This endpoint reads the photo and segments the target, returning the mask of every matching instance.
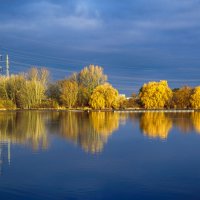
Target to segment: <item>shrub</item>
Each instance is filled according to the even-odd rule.
[[[5,109],[9,110],[16,109],[16,105],[10,100],[0,100],[0,107],[1,109]]]

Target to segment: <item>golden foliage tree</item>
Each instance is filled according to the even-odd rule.
[[[139,96],[141,101],[146,109],[156,109],[163,108],[171,98],[172,96],[172,92],[168,85],[167,81],[163,81],[165,80],[158,82],[149,82],[148,84],[144,84],[140,92]]]
[[[118,98],[118,91],[109,84],[107,83],[104,84],[96,87],[93,92],[90,99],[90,106],[95,109],[99,109],[110,108],[114,107]]]
[[[78,95],[77,102],[79,106],[88,106],[88,103],[91,95],[86,87],[85,87],[81,85],[79,86]]]
[[[78,75],[78,81],[80,84],[81,85],[87,88],[88,88],[89,92],[91,92],[92,94],[93,89],[97,87],[99,85],[103,84],[107,81],[107,77],[108,76],[104,75],[103,68],[99,66],[89,65],[89,67],[85,67]]]
[[[26,81],[23,87],[20,92],[19,98],[20,104],[22,108],[31,108],[39,104],[41,104],[42,101],[45,97],[45,88],[43,84],[39,81],[35,80],[26,80]]]
[[[26,82],[24,75],[11,75],[8,80],[7,83],[7,93],[10,100],[12,100],[12,102],[16,105],[18,106],[16,107],[21,107],[20,104],[20,94],[22,90],[25,86],[25,82]]]
[[[8,100],[6,99],[8,99],[7,84],[8,78],[4,76],[0,76],[0,99]]]
[[[41,104],[42,100],[44,100],[46,97],[45,93],[47,88],[47,85],[49,74],[48,70],[44,69],[31,68],[28,72],[28,73],[24,75],[25,77],[25,83],[24,81],[23,86],[21,89],[19,93],[19,103],[21,108],[32,108]]]
[[[200,86],[199,86],[195,88],[193,94],[192,94],[190,99],[191,107],[195,109],[199,109],[200,107]]]
[[[86,67],[83,69],[78,73],[74,73],[70,78],[72,80],[78,83],[79,88],[78,99],[78,104],[81,106],[88,106],[90,97],[94,89],[99,85],[104,84],[107,80],[107,75],[104,74],[103,69],[103,68],[99,66],[89,65],[89,67]]]
[[[190,99],[192,92],[192,88],[188,87],[189,86],[185,86],[179,89],[174,91],[173,94],[172,103],[172,107],[177,108],[189,108],[190,106]]]
[[[76,82],[69,80],[65,80],[61,85],[61,100],[66,107],[69,108],[70,108],[75,105],[76,101],[77,101],[78,89],[78,84]]]

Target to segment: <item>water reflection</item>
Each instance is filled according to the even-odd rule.
[[[58,133],[69,140],[73,141],[74,143],[79,145],[87,152],[96,153],[101,152],[108,138],[112,133],[118,129],[119,125],[120,118],[120,114],[118,113],[106,112],[93,112],[89,114],[87,113],[78,113],[64,112],[60,114],[59,121],[59,126],[60,130]]]
[[[193,124],[194,128],[197,133],[200,133],[200,113],[198,112],[194,112],[193,114],[192,112],[191,120]]]
[[[181,131],[179,132],[186,133],[190,133],[195,128],[193,124],[193,117],[192,117],[194,113],[175,113],[170,117],[173,119],[173,123],[174,127],[176,127]],[[200,113],[196,112],[198,113],[196,113],[199,117]]]
[[[25,144],[31,145],[33,149],[37,150],[40,146],[44,149],[46,149],[48,145],[47,133],[46,130],[45,123],[45,119],[46,119],[41,112],[12,112],[8,113],[0,113],[0,139],[1,143],[12,142],[10,143]]]
[[[158,137],[162,139],[166,139],[168,136],[169,132],[172,127],[172,121],[165,113],[161,112],[146,112],[145,114],[144,112],[140,120],[140,127],[143,133],[149,137],[154,138]]]
[[[50,112],[28,111],[24,112],[0,112],[0,144],[20,144],[28,145],[35,150],[44,149],[48,149],[49,143],[49,135],[55,135],[72,142],[82,148],[85,152],[98,153],[102,151],[110,136],[129,120],[134,123],[134,128],[138,125],[144,135],[150,138],[154,138],[167,139],[172,128],[172,127],[176,128],[183,133],[190,133],[193,131],[200,133],[200,112],[188,113],[167,113],[157,112],[135,113],[127,114],[129,113],[111,112],[93,112],[89,113],[81,112]]]

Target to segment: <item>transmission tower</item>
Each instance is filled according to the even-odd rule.
[[[6,58],[6,76],[9,77],[9,57],[7,53]]]
[[[6,75],[8,78],[10,74],[9,72],[10,64],[9,66],[10,61],[9,63],[9,57],[7,53],[6,58],[4,61],[2,54],[1,56],[0,54],[0,72],[1,74],[4,70],[5,67]],[[3,64],[4,62],[4,66]]]
[[[1,64],[2,64],[2,55],[0,53],[0,74],[3,70],[3,68]]]

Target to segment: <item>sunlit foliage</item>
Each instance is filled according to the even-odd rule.
[[[89,65],[89,67],[85,67],[78,73],[74,73],[70,78],[71,80],[76,81],[79,87],[78,98],[78,105],[81,106],[88,106],[90,98],[91,95],[94,89],[98,86],[105,83],[107,80],[107,75],[104,74],[103,69],[103,68],[99,66]]]
[[[118,91],[109,84],[107,83],[104,84],[96,87],[91,96],[90,101],[90,106],[95,109],[98,109],[111,108],[115,107],[117,102],[118,96]]]
[[[91,95],[87,88],[81,85],[80,85],[78,89],[78,90],[77,105],[82,107],[90,105],[89,104],[89,100]]]
[[[195,88],[193,94],[191,96],[190,101],[192,108],[197,109],[199,109],[200,107],[200,86],[199,86]]]
[[[141,107],[140,103],[141,105],[140,99],[139,99],[137,94],[133,93],[132,94],[130,98],[125,100],[124,103],[123,102],[125,108],[140,108]]]
[[[93,90],[93,89],[97,87],[99,85],[104,84],[107,80],[107,76],[104,74],[103,69],[102,67],[98,66],[91,65],[88,67],[86,67],[82,70],[80,72],[77,76],[77,80],[79,84],[88,89],[91,94]]]
[[[62,82],[61,87],[61,95],[60,97],[63,104],[65,106],[68,108],[70,108],[74,106],[77,100],[78,90],[78,84],[76,82],[68,80],[66,80]]]
[[[186,108],[190,108],[190,99],[192,92],[192,88],[188,87],[189,86],[185,86],[177,90],[173,91],[173,96],[172,100],[171,105],[173,108],[180,108],[178,109],[183,108],[181,109]]]
[[[164,108],[164,107],[171,98],[172,96],[172,92],[168,85],[167,81],[162,81],[158,82],[149,82],[148,84],[144,84],[140,92],[139,96],[141,101],[146,109],[155,109]]]

